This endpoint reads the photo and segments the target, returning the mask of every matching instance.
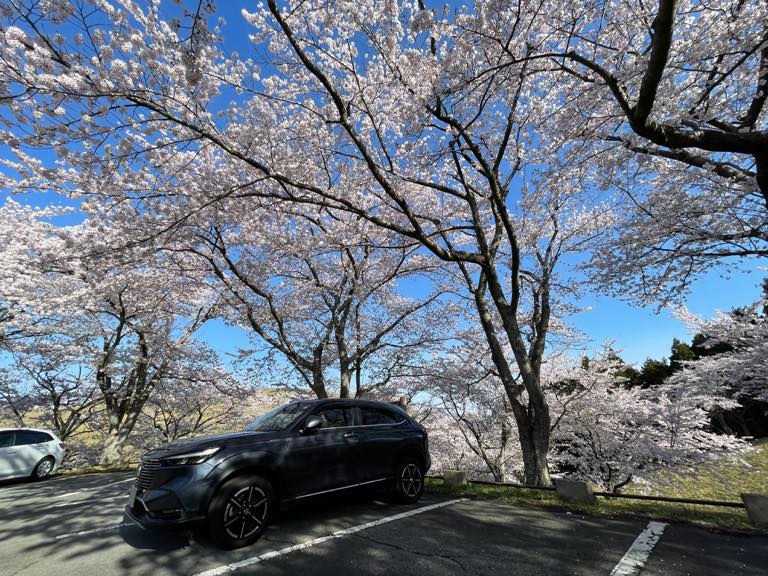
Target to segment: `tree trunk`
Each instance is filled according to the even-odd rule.
[[[105,445],[100,458],[99,465],[109,467],[118,465],[124,461],[123,453],[124,447],[127,440],[127,436],[123,434],[117,433],[115,434],[110,434],[105,441]]]
[[[506,456],[510,440],[512,436],[511,423],[504,419],[501,424],[501,438],[499,454],[497,460],[497,465],[494,474],[496,482],[503,483],[507,482],[508,476],[506,466]],[[505,409],[508,409],[505,403]]]
[[[513,407],[515,413],[524,465],[524,484],[535,486],[551,486],[551,479],[548,466],[547,458],[549,451],[550,435],[548,410],[537,417],[531,418],[524,406],[519,403]]]
[[[501,461],[491,469],[492,474],[494,478],[494,482],[499,483],[505,483],[507,478],[506,470],[503,461]]]
[[[15,424],[20,427],[26,427],[22,413],[20,412],[12,402],[9,403],[13,417],[14,423]]]
[[[361,398],[363,393],[362,388],[361,362],[358,354],[355,364],[355,398]]]
[[[105,442],[99,464],[103,466],[112,466],[119,465],[125,462],[125,457],[124,450],[128,440],[135,426],[146,399],[134,404],[128,412],[118,413],[119,407],[114,407],[115,412],[109,415],[109,424],[108,435]]]
[[[712,417],[714,421],[714,427],[722,433],[732,435],[736,433],[733,430],[728,424],[725,419],[724,412],[721,408],[716,408],[713,416]]]
[[[324,376],[322,366],[322,356],[323,352],[322,345],[313,351],[312,372],[311,376],[312,378],[311,388],[316,395],[318,399],[326,399],[328,396],[324,381]]]
[[[340,369],[340,398],[350,398],[350,385],[352,377],[352,372],[347,365],[342,365]]]
[[[121,426],[114,428],[111,426],[100,458],[99,465],[108,467],[115,466],[125,463],[125,457],[124,452],[126,444],[135,423],[135,417],[126,422]]]
[[[313,370],[312,377],[312,383],[311,387],[313,391],[316,395],[318,399],[323,399],[328,398],[327,390],[326,390],[324,382],[324,378],[321,371]]]
[[[521,338],[512,338],[512,330],[508,330],[508,337],[530,398],[528,408],[520,402],[521,389],[512,373],[511,367],[496,333],[491,314],[485,299],[485,275],[482,274],[477,288],[472,290],[480,320],[490,349],[493,362],[497,369],[511,405],[514,417],[519,433],[519,440],[523,457],[526,484],[541,486],[552,485],[547,462],[550,439],[550,417],[546,399],[541,389],[539,375],[533,370]],[[467,283],[471,287],[471,281],[467,278]]]

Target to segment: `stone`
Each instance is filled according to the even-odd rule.
[[[468,474],[466,471],[454,470],[445,470],[443,475],[444,479],[444,485],[452,487],[458,487],[467,485],[468,481]]]
[[[579,480],[565,479],[556,478],[554,481],[557,494],[566,499],[574,502],[588,504],[594,504],[596,500],[591,485],[587,482]]]
[[[742,493],[741,497],[746,507],[747,513],[750,520],[753,524],[760,526],[768,526],[768,495],[751,493]]]

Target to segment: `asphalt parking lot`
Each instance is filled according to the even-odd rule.
[[[3,483],[0,488],[0,576],[67,575],[186,575],[190,576],[239,575],[318,574],[349,575],[412,574],[445,576],[454,574],[575,575],[627,576],[637,574],[658,576],[761,575],[768,573],[768,537],[722,534],[684,525],[653,523],[643,520],[609,519],[502,505],[490,502],[453,500],[427,495],[414,506],[395,506],[380,502],[365,494],[322,499],[282,512],[276,522],[254,546],[234,551],[220,551],[186,533],[160,534],[145,532],[122,516],[133,472],[56,478],[42,483]]]

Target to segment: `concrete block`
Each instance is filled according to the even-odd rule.
[[[468,474],[466,471],[454,470],[445,470],[443,474],[444,480],[444,484],[447,486],[456,487],[463,486],[467,485],[468,481]]]
[[[587,504],[595,504],[595,497],[593,493],[592,486],[587,482],[579,480],[565,479],[558,478],[554,480],[556,492],[562,497],[575,502]]]
[[[745,504],[748,516],[752,523],[759,526],[768,526],[768,495],[763,494],[743,493],[741,495],[742,500]]]

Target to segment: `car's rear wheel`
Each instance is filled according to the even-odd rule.
[[[418,501],[423,493],[424,485],[424,476],[423,467],[420,461],[415,458],[406,458],[400,462],[396,470],[396,483],[394,489],[394,497],[396,501],[403,503],[412,503]]]
[[[32,474],[32,478],[36,480],[44,480],[50,476],[54,469],[55,461],[53,457],[47,456],[49,457],[44,458],[37,464],[33,470]]]
[[[251,544],[257,540],[266,528],[272,515],[274,506],[274,494],[271,484],[264,478],[257,476],[242,476],[229,481],[222,486],[213,498],[208,511],[207,520],[209,537],[217,545],[226,549],[240,548]]]

